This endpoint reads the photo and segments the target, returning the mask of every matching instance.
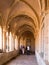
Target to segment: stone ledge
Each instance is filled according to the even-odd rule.
[[[5,53],[0,53],[0,65],[1,65],[7,62],[18,55],[18,51],[14,50],[16,51],[13,51]]]

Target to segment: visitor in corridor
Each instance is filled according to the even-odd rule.
[[[24,54],[25,52],[25,48],[22,44],[20,47],[20,54]]]
[[[27,46],[27,55],[30,55],[30,46]]]
[[[22,54],[22,44],[20,47],[20,54]]]
[[[23,45],[22,50],[22,54],[26,53],[25,52],[25,47]]]

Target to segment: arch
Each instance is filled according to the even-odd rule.
[[[16,21],[20,19],[21,17],[26,19],[27,17],[28,21],[29,19],[31,23],[32,22],[36,28],[36,24],[35,24],[33,19],[27,15],[20,14],[22,15],[19,15],[15,17],[9,22],[8,21],[8,26],[11,22],[12,23],[13,20],[16,19]]]
[[[37,27],[34,22],[33,19],[31,19],[29,16],[26,15],[20,15],[16,17],[16,21],[13,21],[13,25],[11,24],[12,23],[12,21],[11,22],[9,22],[9,25],[6,26],[10,26],[10,23],[12,27],[14,26],[15,28],[14,29],[12,28],[12,30],[15,30],[13,32],[20,28],[21,26],[26,25],[30,26],[33,30],[35,32],[37,28]],[[23,17],[23,18],[21,19],[21,16]],[[22,21],[22,19],[25,19]],[[20,24],[19,24],[20,21]],[[16,26],[15,26],[16,23]],[[24,16],[24,17],[23,16]],[[19,17],[20,17],[20,18]],[[20,19],[20,20],[19,20]],[[15,22],[15,23],[14,22]]]
[[[21,36],[22,32],[22,31],[26,31],[27,30],[31,31],[34,35],[35,38],[35,32],[34,28],[33,28],[30,26],[25,24],[23,25],[17,29],[18,30],[14,32],[16,33],[14,34],[19,35],[19,32]]]
[[[33,32],[30,30],[22,30],[22,32],[20,36],[19,34],[19,39],[20,39],[23,33],[27,31],[30,31],[32,33],[34,40],[35,38]]]

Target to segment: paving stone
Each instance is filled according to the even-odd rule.
[[[21,55],[19,56],[13,60],[12,60],[8,63],[5,65],[38,65],[37,62],[35,55]]]

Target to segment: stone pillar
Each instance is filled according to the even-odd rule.
[[[6,50],[6,29],[3,28],[3,52],[7,51]]]
[[[48,55],[48,63],[49,61],[49,13],[47,16],[48,28],[48,42],[47,46],[48,50],[47,49]]]
[[[48,35],[48,63],[49,61],[49,33]],[[49,32],[49,25],[48,27],[48,34]]]
[[[2,27],[0,25],[0,48],[2,51],[3,47],[3,42],[2,35],[3,37],[2,31]]]
[[[6,35],[6,52],[10,51],[9,50],[9,34],[7,30]]]
[[[44,26],[42,29],[42,39],[41,37],[42,41],[41,45],[42,43],[42,50],[41,48],[42,52],[42,57],[44,57]]]
[[[43,54],[43,27],[42,29],[42,33],[41,37],[42,35],[41,41],[42,39],[42,44],[41,42],[42,46],[42,50],[41,48]]]
[[[15,49],[15,35],[13,33],[12,38],[12,48],[14,52]]]
[[[13,45],[12,39],[12,35],[10,31],[9,36],[9,51],[12,51],[12,43]]]
[[[41,53],[41,29],[39,32],[39,40],[38,38],[39,44],[39,53]]]
[[[45,16],[44,23],[44,60],[48,60],[48,20],[47,16]]]
[[[35,48],[38,53],[39,53],[39,31],[36,36],[35,43]]]
[[[14,38],[12,33],[10,31],[9,36],[9,51],[14,51]]]
[[[18,50],[18,44],[19,46],[18,42],[18,39],[16,35],[15,40],[15,49]]]

